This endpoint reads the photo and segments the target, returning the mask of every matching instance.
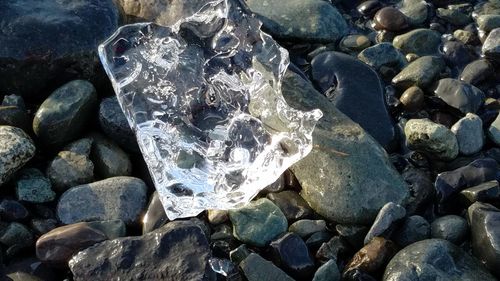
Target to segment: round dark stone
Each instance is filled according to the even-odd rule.
[[[382,29],[390,31],[399,31],[408,28],[408,23],[405,15],[397,9],[392,7],[386,7],[381,9],[375,14],[374,21],[374,28],[378,30]]]
[[[12,200],[4,199],[0,204],[0,216],[1,216],[3,220],[10,221],[14,221],[23,220],[29,217],[29,211],[20,203],[14,200]]]

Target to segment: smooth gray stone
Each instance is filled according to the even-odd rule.
[[[248,281],[293,281],[293,279],[280,269],[271,262],[266,260],[257,254],[252,253],[240,263],[240,267],[244,273]]]
[[[364,242],[365,245],[369,243],[375,237],[389,237],[394,229],[396,223],[401,220],[406,216],[406,210],[401,206],[392,202],[389,202],[381,208],[373,224],[365,237]]]
[[[433,221],[431,225],[431,237],[434,238],[444,239],[449,241],[457,245],[459,245],[464,242],[467,236],[468,230],[468,226],[467,221],[463,218],[459,216],[453,215],[449,215],[440,217]]]

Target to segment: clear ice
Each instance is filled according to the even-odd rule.
[[[240,207],[251,200],[261,190],[276,180],[287,168],[307,155],[312,150],[312,131],[322,115],[320,110],[305,112],[288,107],[281,93],[281,81],[289,63],[287,51],[279,46],[271,37],[260,30],[261,23],[251,15],[244,12],[240,5],[228,0],[200,0],[189,3],[196,6],[184,11],[196,10],[183,16],[181,20],[170,26],[160,26],[153,23],[140,23],[122,26],[107,40],[99,46],[99,56],[112,83],[122,109],[135,132],[141,150],[167,215],[171,219],[194,216],[207,209],[228,209]]]

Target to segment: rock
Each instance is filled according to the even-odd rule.
[[[498,146],[500,146],[500,115],[498,115],[494,121],[493,121],[488,129],[487,134],[490,140],[491,140]]]
[[[435,185],[437,192],[439,202],[444,202],[461,191],[466,188],[475,186],[482,183],[496,179],[497,166],[497,162],[490,158],[485,158],[483,159],[479,159],[474,161],[468,165],[462,167],[455,170],[441,173],[436,178]]]
[[[470,112],[474,113],[483,105],[485,98],[484,93],[479,89],[469,84],[456,79],[448,78],[444,78],[439,81],[434,91],[434,94],[450,106],[459,110],[465,114]]]
[[[395,37],[393,41],[393,45],[397,48],[401,50],[404,54],[412,53],[416,54],[420,56],[433,55],[438,53],[438,49],[441,42],[441,36],[438,32],[428,29],[419,28],[421,29],[416,29]]]
[[[472,84],[473,85],[477,85],[481,82],[489,78],[494,72],[494,68],[488,60],[484,59],[480,59],[472,62],[465,66],[465,67],[460,75],[460,80],[466,83]]]
[[[226,210],[207,210],[207,218],[210,223],[214,225],[216,225],[224,223],[228,221],[229,219],[229,212]],[[273,202],[273,203],[277,204],[274,202]]]
[[[459,245],[464,242],[467,236],[468,230],[468,226],[467,221],[463,218],[459,216],[453,215],[445,215],[447,216],[440,217],[433,221],[431,225],[431,237],[441,239],[447,240],[454,244]]]
[[[289,231],[295,233],[300,236],[300,237],[305,238],[316,232],[318,232],[326,230],[326,222],[323,220],[317,220],[301,219],[303,220],[299,220],[289,226]]]
[[[263,23],[263,28],[275,38],[289,40],[293,39],[307,41],[335,42],[347,33],[347,25],[342,16],[334,6],[321,0],[277,0],[273,1],[263,0],[247,0],[246,3],[252,12],[254,12]]]
[[[358,270],[369,273],[373,273],[384,267],[390,259],[395,255],[397,251],[396,246],[392,241],[385,239],[381,237],[375,237],[366,245],[357,252],[348,263],[343,273],[348,276],[348,272]]]
[[[402,0],[402,6],[400,9],[403,14],[406,15],[408,21],[410,25],[414,26],[418,26],[424,23],[427,19],[429,12],[429,8],[427,3],[423,0]]]
[[[490,59],[497,62],[500,62],[500,28],[495,28],[490,32],[488,36],[485,40],[482,47],[482,52],[484,56],[488,59]]]
[[[492,281],[496,279],[474,258],[453,244],[445,240],[437,239],[428,239],[411,244],[396,254],[389,263],[383,277],[383,281],[409,280],[417,280],[425,278],[429,280],[468,281],[482,280],[487,281]]]
[[[251,252],[250,252],[245,244],[242,244],[236,248],[235,249],[230,251],[230,258],[233,263],[238,264],[249,256]]]
[[[18,200],[27,202],[32,203],[41,203],[50,202],[55,199],[56,195],[52,188],[50,181],[44,176],[42,172],[37,169],[31,168],[21,171],[19,179],[15,182],[16,190],[16,196]]]
[[[33,131],[44,144],[50,146],[57,146],[73,139],[81,133],[85,129],[97,103],[97,95],[94,86],[89,82],[82,80],[74,80],[62,86],[53,92],[40,106],[35,115],[33,122]]]
[[[456,123],[452,126],[451,130],[456,136],[458,143],[459,148],[459,152],[464,155],[471,155],[476,153],[480,151],[484,144],[484,140],[483,125],[482,121],[480,117],[472,113],[467,113],[466,116],[461,119]]]
[[[453,37],[465,44],[470,45],[477,43],[478,39],[476,34],[467,30],[458,29],[453,32]]]
[[[128,225],[139,222],[140,215],[144,208],[146,203],[146,196],[147,188],[143,181],[137,178],[129,177],[116,177],[74,187],[66,191],[59,200],[57,207],[57,215],[61,222],[65,224],[70,224],[83,221],[112,220],[120,219]]]
[[[111,141],[99,136],[94,135],[93,140],[92,152],[90,156],[91,160],[95,167],[95,172],[104,178],[107,178],[119,176],[127,176],[131,175],[132,171],[132,164],[128,155],[117,145]]]
[[[336,109],[325,97],[320,94],[305,80],[296,74],[287,71],[283,84],[283,93],[286,100],[292,107],[303,110],[321,109],[324,115],[317,125],[313,133],[314,146],[312,151],[303,159],[290,168],[302,187],[301,195],[316,212],[328,219],[339,223],[360,224],[370,224],[377,214],[379,209],[387,202],[402,203],[408,196],[408,189],[401,177],[391,164],[385,151],[360,127]]]
[[[495,203],[500,200],[500,188],[499,184],[497,180],[493,180],[478,185],[473,187],[467,188],[461,191],[460,194],[462,201],[467,207],[476,202]]]
[[[339,236],[334,236],[328,241],[322,244],[321,246],[316,253],[316,258],[320,261],[325,262],[329,260],[338,260],[339,253],[340,254],[346,254],[347,251],[349,247]]]
[[[30,226],[34,231],[37,235],[42,235],[50,231],[58,226],[58,224],[57,220],[53,219],[32,219],[30,222]]]
[[[30,256],[25,258],[17,259],[14,261],[10,262],[5,271],[6,271],[8,275],[17,273],[21,273],[28,274],[35,277],[40,278],[35,280],[57,280],[56,274],[52,268],[48,265],[43,263],[34,256]],[[14,279],[21,281],[32,280],[30,279],[24,279]]]
[[[446,41],[442,47],[442,53],[443,57],[447,63],[453,67],[453,71],[455,71],[455,68],[462,69],[464,66],[478,58],[474,51],[463,43],[459,41]]]
[[[391,31],[399,31],[408,28],[408,24],[406,16],[401,12],[397,9],[392,7],[385,7],[377,11],[373,19],[374,23],[374,28],[377,30],[382,30],[380,29]]]
[[[392,84],[397,87],[402,89],[406,89],[412,86],[416,86],[422,88],[426,88],[431,85],[431,84],[445,68],[445,64],[442,58],[432,56],[424,56],[413,61],[392,79]]]
[[[126,227],[125,223],[121,220],[110,220],[106,221],[96,221],[86,222],[86,224],[90,227],[103,233],[109,239],[113,239],[126,236]]]
[[[442,19],[451,24],[457,26],[464,26],[471,22],[471,19],[469,15],[462,12],[458,9],[448,8],[446,9],[442,8],[438,8],[436,11],[437,17]]]
[[[425,211],[428,205],[434,201],[436,191],[435,190],[434,184],[431,179],[430,175],[421,169],[410,167],[403,172],[403,177],[409,186],[410,190],[410,197],[406,206],[407,214],[413,214]]]
[[[6,125],[21,128],[24,132],[29,133],[31,132],[31,122],[29,117],[26,111],[16,106],[0,106],[0,125]]]
[[[390,43],[384,42],[367,48],[360,52],[358,56],[358,59],[373,67],[375,70],[379,70],[382,66],[395,67],[399,69],[403,68],[406,64],[403,54]]]
[[[208,242],[203,232],[199,227],[188,221],[171,222],[154,232],[139,236],[124,237],[102,242],[80,252],[70,260],[69,265],[75,281],[92,280],[131,280],[135,279],[150,280],[203,280],[208,268],[208,259],[210,254]]]
[[[365,245],[371,242],[374,237],[389,237],[394,229],[397,222],[404,218],[406,214],[406,210],[402,207],[392,202],[389,202],[381,208],[373,224],[365,237],[364,242]]]
[[[431,226],[424,217],[416,215],[406,218],[402,223],[402,224],[393,236],[393,240],[401,247],[405,247],[413,243],[430,238]]]
[[[403,105],[405,110],[411,112],[416,112],[420,110],[424,107],[425,103],[425,97],[424,93],[419,87],[413,86],[404,91],[400,98],[400,101]]]
[[[303,240],[296,234],[292,233],[286,233],[286,234],[270,243],[271,251],[273,256],[276,261],[276,264],[282,268],[292,277],[299,280],[309,279],[313,275],[315,267],[314,260],[310,255],[307,247]]]
[[[22,224],[15,222],[13,222],[7,225],[1,225],[0,230],[0,242],[6,246],[11,247],[18,247],[22,249],[30,247],[34,242],[32,234],[27,227]]]
[[[478,28],[486,33],[487,33],[496,28],[500,28],[500,15],[496,14],[489,14],[487,15],[483,15],[479,16],[476,18],[476,22],[478,26]]]
[[[156,190],[152,195],[146,212],[142,221],[143,225],[142,226],[142,230],[143,234],[145,234],[159,228],[169,221],[164,208],[159,198],[158,192]]]
[[[339,43],[339,47],[343,52],[350,53],[356,53],[363,50],[371,45],[370,39],[363,35],[355,34],[353,35],[348,35],[342,38],[341,42]]]
[[[457,157],[459,150],[456,136],[447,128],[441,124],[437,124],[427,119],[410,119],[406,124],[404,130],[406,137],[406,141],[408,148],[428,154],[429,156],[444,160],[452,160]]]
[[[330,260],[324,264],[318,268],[318,269],[314,275],[312,281],[340,281],[341,279],[340,273],[337,265],[335,261],[336,260]]]
[[[13,94],[9,95],[5,95],[3,98],[1,105],[4,106],[12,106],[17,107],[22,110],[24,110],[26,109],[24,101],[24,99],[20,96]]]
[[[364,239],[369,230],[369,227],[356,225],[345,225],[337,224],[335,228],[335,229],[341,238],[345,240],[355,248],[358,249],[364,246]]]
[[[98,80],[103,73],[97,57],[97,45],[114,32],[119,25],[119,13],[112,0],[82,0],[67,2],[60,2],[48,0],[24,0],[20,2],[6,2],[2,3],[0,14],[0,30],[2,46],[0,53],[0,92],[9,92],[32,99],[43,99],[45,93],[62,83],[78,78]]]
[[[271,262],[267,261],[257,254],[251,253],[247,258],[240,263],[240,267],[244,273],[248,281],[293,281],[294,279],[289,276]]]
[[[20,203],[14,200],[4,199],[0,202],[0,216],[2,220],[11,221],[15,221],[24,220],[28,218],[30,214],[26,207]]]
[[[307,203],[297,192],[289,190],[285,190],[278,193],[269,193],[266,197],[270,200],[280,208],[289,222],[293,222],[302,219],[311,217],[314,213],[313,211]]]
[[[89,156],[91,151],[92,146],[94,141],[93,138],[87,137],[80,139],[73,142],[65,146],[62,150],[64,151],[68,151],[87,156]]]
[[[366,17],[367,17],[371,18],[377,11],[383,7],[382,3],[380,1],[376,0],[368,0],[360,3],[356,8],[359,13]]]
[[[6,280],[13,281],[44,281],[38,277],[34,275],[23,272],[13,272],[15,273],[10,273],[5,276],[9,279]]]
[[[112,97],[106,98],[101,101],[99,109],[99,118],[100,126],[104,133],[114,141],[122,147],[131,151],[140,152],[134,133],[130,127],[126,118],[117,100],[116,95]]]
[[[489,204],[476,202],[468,208],[467,213],[471,228],[472,247],[474,255],[480,259],[490,270],[496,277],[500,277],[500,227],[498,223],[500,220],[500,210]]]
[[[6,182],[14,172],[15,172],[30,160],[35,154],[35,147],[33,142],[27,134],[21,129],[9,126],[0,126],[0,139],[2,140],[0,143],[0,185]]]
[[[94,180],[94,166],[87,154],[83,154],[71,151],[60,151],[57,155],[50,163],[47,169],[47,175],[56,190],[60,192],[64,192],[69,188],[79,185],[89,183]]]
[[[318,86],[320,91],[327,96],[340,111],[356,122],[376,139],[384,148],[389,149],[394,146],[395,136],[395,131],[392,120],[388,112],[386,107],[384,94],[380,80],[376,72],[365,64],[346,54],[335,52],[325,52],[315,57],[311,63],[313,80]]]
[[[332,239],[332,235],[329,231],[325,230],[326,231],[317,232],[313,233],[310,237],[306,239],[306,244],[312,253],[316,251],[325,243],[329,241]]]
[[[56,264],[66,264],[72,256],[82,250],[104,240],[108,239],[105,234],[98,230],[93,228],[84,222],[81,222],[56,228],[40,237],[36,243],[36,252],[37,256],[41,261]]]
[[[281,210],[269,200],[265,198],[262,198],[255,201],[253,201],[244,207],[229,211],[229,216],[233,226],[233,232],[235,237],[242,242],[261,247],[266,245],[287,230],[287,222],[285,217]]]

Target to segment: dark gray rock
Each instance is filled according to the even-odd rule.
[[[365,237],[364,242],[365,245],[369,243],[374,237],[389,237],[394,229],[395,228],[395,224],[404,218],[406,214],[406,210],[402,207],[392,202],[389,202],[381,208],[373,224]]]
[[[70,260],[69,265],[75,281],[94,280],[108,280],[112,281],[123,280],[207,280],[205,275],[208,271],[208,261],[210,254],[208,242],[202,230],[191,222],[187,221],[171,222],[154,232],[139,236],[126,237],[102,242],[80,252]]]
[[[392,79],[392,84],[401,89],[406,89],[412,86],[416,86],[421,88],[425,88],[431,85],[431,84],[445,68],[445,64],[443,59],[439,57],[433,56],[424,56],[419,58],[412,62],[408,65],[399,73]]]
[[[386,153],[380,145],[359,126],[343,114],[325,97],[319,93],[305,80],[296,74],[287,71],[283,84],[283,93],[286,100],[292,107],[304,110],[321,109],[324,115],[317,125],[313,133],[314,146],[312,151],[303,159],[290,168],[302,187],[301,195],[316,212],[330,220],[340,223],[359,224],[370,224],[376,216],[380,208],[387,202],[402,203],[408,196],[408,189],[401,177],[390,163]]]
[[[134,133],[130,127],[126,118],[117,100],[116,95],[112,97],[106,98],[101,101],[99,109],[99,120],[101,128],[105,134],[118,144],[124,148],[129,150],[138,152],[139,148]]]
[[[240,267],[244,273],[248,281],[293,281],[294,279],[289,276],[271,262],[266,260],[257,254],[251,253],[247,258],[240,263]]]
[[[66,191],[60,198],[57,207],[57,215],[61,222],[68,224],[85,221],[91,221],[114,220],[119,219],[130,225],[139,221],[140,215],[144,208],[146,203],[146,196],[147,188],[143,181],[137,178],[129,177],[114,177],[88,184],[76,186]]]
[[[459,110],[465,114],[470,112],[474,113],[483,105],[485,98],[484,93],[479,89],[469,84],[456,79],[448,78],[444,78],[439,81],[434,91],[434,94],[450,106]]]
[[[418,26],[422,24],[427,20],[429,14],[429,6],[426,1],[422,0],[403,0],[402,5],[400,9],[402,13],[406,15],[411,26]]]
[[[9,95],[5,95],[3,98],[1,106],[14,106],[20,108],[18,109],[26,110],[24,100],[21,96],[13,94]]]
[[[112,0],[78,0],[66,2],[47,0],[24,0],[20,1],[3,1],[0,5],[0,40],[2,44],[0,51],[0,92],[7,92],[38,99],[43,98],[50,88],[77,78],[98,80],[98,76],[102,74],[97,56],[97,45],[114,32],[119,23],[119,14]]]
[[[313,211],[307,203],[297,192],[290,190],[287,190],[276,193],[268,193],[267,198],[277,205],[284,214],[288,221],[291,223],[298,220],[307,218],[311,217],[314,213]]]
[[[433,30],[420,28],[421,29],[416,29],[395,37],[393,41],[393,45],[397,48],[401,50],[404,54],[413,53],[422,56],[437,54],[438,52],[439,46],[441,43],[441,35],[437,32]]]
[[[307,247],[301,237],[293,233],[286,233],[286,234],[270,243],[270,246],[273,258],[278,266],[285,270],[290,276],[298,280],[303,280],[310,279],[314,272],[315,267],[314,260],[311,256]]]
[[[6,125],[21,128],[24,132],[29,133],[31,132],[31,121],[26,111],[16,106],[0,106],[0,125]]]
[[[3,222],[0,226],[0,243],[10,248],[14,248],[24,249],[29,247],[33,245],[34,241],[33,235],[26,226],[20,223],[16,222],[11,223],[6,225]]]
[[[482,48],[482,52],[485,57],[489,59],[493,60],[497,62],[500,62],[500,28],[496,28],[491,31],[486,39],[483,44]]]
[[[439,8],[436,10],[436,14],[438,18],[440,18],[449,23],[456,26],[463,26],[471,22],[471,19],[470,14],[465,13],[456,8],[452,8],[448,7],[449,8]]]
[[[444,239],[449,241],[457,245],[459,245],[464,242],[467,237],[468,230],[468,226],[467,221],[463,218],[459,216],[453,215],[449,215],[440,217],[433,221],[431,225],[431,237],[434,238]]]
[[[430,175],[421,169],[411,167],[402,172],[403,177],[409,186],[410,190],[410,197],[406,206],[407,214],[413,214],[425,211],[428,205],[434,201],[436,191],[435,190],[433,181],[431,179]]]
[[[500,115],[498,115],[494,121],[491,124],[488,129],[487,134],[490,140],[492,140],[496,145],[500,145]]]
[[[314,275],[312,281],[340,281],[341,279],[340,273],[337,265],[335,260],[330,260],[324,264],[318,268],[318,269]]]
[[[472,62],[465,66],[463,70],[460,75],[460,80],[473,85],[477,85],[481,82],[489,78],[494,72],[494,68],[492,64],[488,60],[484,59],[480,59]]]
[[[483,123],[480,117],[472,113],[467,113],[465,117],[462,118],[456,123],[451,127],[451,131],[456,135],[458,143],[459,148],[459,152],[464,155],[471,155],[476,153],[480,151],[483,147],[485,138],[483,130]]]
[[[413,243],[430,238],[431,227],[425,218],[415,215],[406,218],[402,223],[400,227],[395,232],[392,237],[394,241],[401,247],[405,247]]]
[[[467,207],[476,202],[491,203],[495,203],[500,201],[500,188],[499,184],[497,180],[493,180],[462,190],[460,193],[460,197],[462,201]]]
[[[477,16],[476,21],[479,29],[487,33],[496,28],[500,28],[500,15],[496,14],[490,14],[486,15]]]
[[[52,190],[52,186],[49,180],[44,176],[42,172],[34,168],[30,168],[21,171],[18,179],[15,184],[16,194],[17,200],[32,203],[42,203],[49,202],[54,200],[56,196],[55,192]]]
[[[340,255],[346,254],[350,246],[338,236],[334,236],[328,241],[323,243],[319,248],[316,253],[316,259],[322,262],[326,262],[329,260],[338,260]]]
[[[0,139],[2,140],[0,143],[0,185],[6,182],[14,172],[15,172],[30,160],[35,154],[35,145],[28,135],[21,129],[9,126],[0,126]]]
[[[360,225],[348,225],[336,224],[335,229],[340,236],[355,248],[358,249],[364,246],[364,239],[369,230],[369,227]]]
[[[37,235],[42,235],[54,229],[58,226],[58,221],[54,219],[32,219],[30,222],[30,226],[34,231]]]
[[[0,203],[0,216],[2,220],[9,221],[13,221],[24,220],[28,218],[30,214],[29,212],[24,205],[15,200],[3,199]]]
[[[66,191],[67,189],[75,186],[92,182],[94,179],[94,164],[89,160],[88,150],[84,147],[82,147],[83,150],[79,149],[78,145],[74,151],[66,151],[66,150],[59,152],[55,158],[49,163],[47,170],[47,175],[56,190],[62,192]],[[82,144],[87,143],[84,138]]]
[[[403,54],[390,43],[384,42],[385,43],[380,43],[365,49],[359,53],[358,58],[359,59],[372,67],[376,70],[379,70],[382,66],[395,67],[399,69],[403,68],[406,64],[406,61]]]
[[[62,86],[53,92],[40,106],[34,117],[33,124],[33,130],[37,136],[45,145],[52,146],[57,146],[65,143],[77,137],[86,127],[97,104],[97,96],[95,88],[91,83],[83,80],[74,80]]]
[[[303,220],[299,220],[289,226],[289,231],[295,233],[300,236],[300,237],[305,238],[316,232],[325,231],[326,229],[326,222],[323,220],[319,220],[301,219]]]
[[[496,280],[483,266],[480,262],[450,242],[439,239],[428,239],[411,244],[396,254],[388,264],[383,277],[383,281],[418,280],[436,280],[459,281],[475,281],[479,280],[490,281]]]
[[[159,198],[158,192],[156,190],[152,195],[146,212],[142,221],[143,225],[142,226],[142,230],[143,234],[150,232],[162,226],[168,222],[168,218],[165,212],[165,210]]]
[[[90,155],[90,159],[94,165],[96,174],[99,174],[103,178],[107,178],[119,176],[129,176],[132,172],[132,164],[128,155],[117,145],[113,142],[103,137],[97,135],[93,135],[93,142],[92,151]]]
[[[392,120],[387,110],[384,93],[380,79],[375,71],[358,60],[346,54],[335,52],[325,52],[315,57],[311,62],[312,72],[312,78],[322,93],[327,96],[340,111],[357,123],[378,141],[384,148],[389,149],[393,148],[396,136]]]

